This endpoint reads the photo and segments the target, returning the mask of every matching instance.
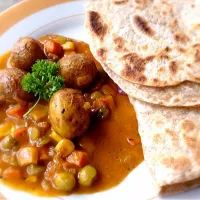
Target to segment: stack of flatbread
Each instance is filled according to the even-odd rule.
[[[176,0],[94,0],[89,2],[87,6],[86,27],[89,42],[91,50],[95,57],[102,65],[105,70],[109,75],[129,96],[130,101],[134,106],[137,116],[139,127],[139,132],[141,137],[145,160],[156,182],[159,186],[162,193],[176,192],[185,190],[196,186],[200,184],[200,1],[196,0],[186,0],[182,1]]]

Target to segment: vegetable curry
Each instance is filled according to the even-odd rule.
[[[105,190],[117,185],[143,160],[143,155],[139,136],[137,132],[137,126],[136,117],[128,98],[106,74],[91,54],[88,45],[83,42],[54,35],[49,35],[36,40],[29,38],[21,38],[14,46],[11,52],[6,53],[0,57],[0,101],[1,105],[0,110],[0,175],[3,183],[16,189],[24,190],[38,195],[51,196],[64,195],[72,193],[89,193]],[[26,53],[27,57],[23,58]]]

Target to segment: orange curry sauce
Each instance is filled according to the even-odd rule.
[[[76,145],[81,144],[84,149],[89,155],[89,162],[98,170],[98,177],[95,183],[90,187],[80,187],[72,191],[80,194],[97,192],[108,189],[117,185],[136,167],[143,161],[143,156],[141,144],[137,129],[137,123],[135,113],[126,95],[118,94],[114,97],[115,103],[115,109],[112,110],[110,118],[106,120],[98,122],[90,126],[88,132],[83,136],[78,138],[74,141]],[[30,183],[25,180],[3,180],[3,183],[13,188],[27,191],[36,195],[49,196],[66,195],[66,193],[60,192],[54,189],[50,191],[44,191],[39,183]],[[76,52],[83,53],[92,57],[89,48],[89,46],[84,43],[79,42],[75,42]],[[1,105],[0,110],[0,124],[4,122],[7,117],[5,112],[8,106]],[[0,69],[6,67],[7,60],[10,54],[6,53],[0,57]],[[0,161],[0,168],[5,168],[4,163]],[[43,42],[48,36],[39,39]],[[110,79],[108,84],[114,84]],[[99,69],[100,65],[95,61]]]

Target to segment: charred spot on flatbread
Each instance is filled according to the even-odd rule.
[[[107,32],[108,27],[106,23],[104,23],[99,13],[94,11],[90,11],[88,12],[89,20],[89,24],[92,32],[96,34],[95,35],[101,39],[102,41]]]
[[[165,129],[165,133],[171,137],[171,140],[174,146],[177,146],[178,144],[178,136],[176,132],[167,128]]]
[[[195,53],[194,58],[195,56],[195,62],[200,62],[200,44],[196,44],[193,46],[195,49]]]
[[[181,43],[185,43],[189,41],[189,39],[187,35],[183,33],[176,33],[174,36],[174,40],[177,42]]]
[[[157,83],[159,80],[156,78],[154,78],[153,81],[155,83]]]
[[[126,47],[125,46],[125,40],[121,37],[115,37],[113,40],[113,41],[115,45],[115,50],[118,52],[124,52],[128,51]]]
[[[155,134],[153,137],[153,142],[156,144],[161,144],[163,142],[160,134]]]
[[[118,5],[123,5],[127,3],[128,3],[129,0],[113,0],[113,2],[112,0],[113,4]]]
[[[146,81],[146,77],[144,76],[145,66],[148,62],[151,62],[154,58],[156,56],[149,56],[145,58],[140,57],[140,56],[135,53],[130,53],[125,55],[121,58],[124,63],[124,70],[121,71],[122,76],[126,77],[130,80],[136,80],[137,82],[144,83]]]
[[[149,36],[153,36],[155,33],[153,29],[149,26],[147,21],[142,17],[138,15],[135,15],[133,21],[138,29],[139,30],[143,33]]]
[[[172,75],[176,74],[178,69],[177,63],[175,61],[171,61],[173,62],[170,62],[169,67],[169,71],[170,71]]]
[[[192,121],[188,120],[184,120],[181,125],[182,130],[185,132],[190,132],[195,129],[196,126],[195,125]]]
[[[165,158],[162,160],[162,164],[166,166],[167,168],[171,168],[171,169],[179,171],[184,170],[190,167],[191,165],[191,164],[190,160],[184,157],[176,157],[178,158],[172,157],[167,157],[169,158]]]
[[[107,59],[106,58],[106,54],[107,52],[106,48],[99,48],[97,51],[97,55],[103,60]]]

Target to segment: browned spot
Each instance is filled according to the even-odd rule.
[[[122,57],[122,61],[126,62],[125,63],[124,66],[125,66],[124,70],[122,72],[122,76],[124,76],[128,78],[134,80],[138,80],[136,81],[144,83],[145,80],[146,82],[146,77],[144,80],[144,76],[143,73],[145,69],[145,65],[150,62],[156,57],[152,56],[149,56],[145,58],[143,58],[139,57],[136,53],[129,53]]]
[[[155,83],[157,83],[159,80],[156,78],[154,78],[153,81]]]
[[[91,30],[93,32],[98,36],[96,37],[99,37],[102,41],[107,31],[107,26],[103,21],[99,13],[98,13],[94,11],[89,11],[88,13],[89,17],[89,21]]]
[[[195,149],[196,148],[197,140],[195,137],[191,137],[186,135],[184,135],[184,140],[187,146],[191,148],[191,149]]]
[[[97,51],[97,55],[103,60],[107,59],[106,58],[106,56],[107,50],[105,48],[99,48]]]
[[[180,47],[178,47],[177,50],[181,53],[186,53],[186,50],[184,48]]]
[[[162,52],[158,55],[158,59],[164,59],[168,60],[170,58],[168,54],[166,52]]]
[[[171,51],[170,47],[167,47],[162,50],[161,51],[158,55],[158,58],[163,59],[169,59],[169,55],[167,54]]]
[[[161,134],[155,134],[153,137],[153,143],[157,144],[161,144],[162,143],[162,139],[160,135]]]
[[[112,2],[116,5],[123,5],[127,3],[129,1],[127,0],[115,0]]]
[[[173,102],[176,103],[180,102],[180,98],[176,97],[177,98],[174,98]]]
[[[158,72],[162,73],[164,71],[164,67],[160,67],[158,70]]]
[[[167,46],[165,49],[166,52],[170,52],[171,50],[171,48]]]
[[[174,31],[177,27],[178,29],[179,24],[178,26],[178,22],[179,21],[175,20],[170,24],[170,26]]]
[[[195,57],[194,55],[195,59],[195,62],[200,62],[200,50],[196,50]]]
[[[170,72],[174,75],[175,73],[176,75],[178,67],[175,61],[171,61],[173,62],[170,62],[169,67]]]
[[[195,129],[195,125],[192,121],[188,120],[184,120],[181,125],[181,126],[185,133],[186,132],[187,133]]]
[[[149,36],[153,36],[155,33],[153,29],[152,31],[152,29],[148,24],[148,23],[145,19],[138,15],[137,15],[135,16],[134,17],[134,22],[139,30],[143,33]]]
[[[195,57],[195,62],[200,62],[200,50],[196,50]]]
[[[167,134],[171,136],[172,137],[177,139],[177,134],[173,131],[167,128],[166,130],[165,128],[166,134]]]
[[[145,80],[147,80],[145,76],[140,76],[138,79],[140,83],[143,83],[147,81]]]
[[[155,122],[155,125],[159,127],[162,127],[165,123],[163,121],[159,120]]]
[[[147,3],[147,0],[136,0],[134,1],[138,4],[142,4],[142,5]]]
[[[125,46],[125,40],[121,37],[118,37],[114,38],[114,44],[116,45],[115,50],[119,52],[124,52],[128,51],[126,47]]]
[[[146,4],[147,6],[147,1],[149,0],[135,0],[136,5],[134,6],[138,9],[142,9],[145,8]]]
[[[143,45],[141,48],[144,50],[148,50],[148,45],[146,44],[147,45]]]
[[[186,169],[190,167],[191,165],[191,164],[190,160],[184,157],[180,157],[176,158],[172,157],[169,157],[164,159],[163,158],[162,163],[168,168],[170,168],[174,170],[178,170],[178,171]]]
[[[200,62],[200,44],[197,44],[193,45],[193,46],[195,50],[195,54],[194,56],[195,58],[195,62]]]
[[[186,134],[184,134],[184,140],[186,144],[191,150],[195,160],[199,165],[200,163],[200,150],[199,145],[200,147],[200,141],[196,138],[198,138],[199,132],[197,132],[192,136],[188,136],[186,132]]]
[[[167,128],[168,129],[165,129],[166,134],[170,136],[172,139],[173,145],[176,145],[174,146],[178,145],[178,138],[177,133]]]
[[[188,36],[183,33],[176,33],[174,36],[174,38],[176,42],[185,43],[189,41],[189,40]]]

